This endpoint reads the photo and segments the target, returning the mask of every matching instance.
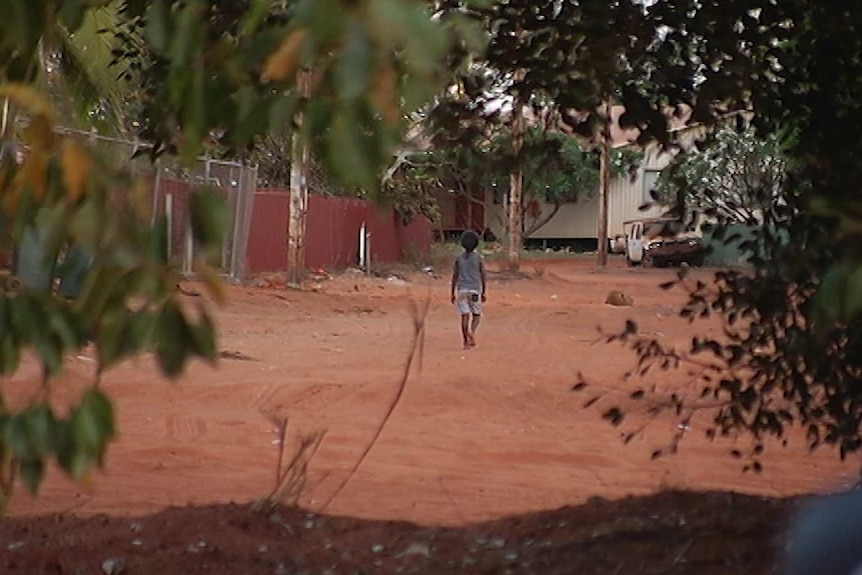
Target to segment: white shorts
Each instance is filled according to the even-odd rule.
[[[482,309],[481,296],[479,292],[471,290],[463,290],[458,292],[456,302],[457,311],[462,315],[467,315],[482,316]]]

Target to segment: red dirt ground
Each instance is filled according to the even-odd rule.
[[[673,271],[615,269],[596,274],[591,260],[572,258],[524,265],[531,278],[493,277],[477,350],[461,351],[457,320],[448,302],[447,279],[416,274],[407,282],[345,274],[297,292],[274,288],[232,287],[229,305],[218,313],[224,359],[215,368],[196,364],[179,383],[161,382],[150,358],[116,369],[102,383],[117,403],[120,437],[110,450],[107,467],[86,490],[53,472],[36,500],[19,493],[0,532],[0,573],[95,573],[104,559],[122,558],[125,573],[553,573],[768,573],[778,533],[792,502],[718,494],[669,493],[646,499],[621,499],[663,491],[729,491],[772,497],[836,490],[854,483],[858,465],[840,465],[833,453],[807,454],[801,441],[768,450],[762,475],[741,474],[741,463],[726,454],[736,444],[707,442],[696,420],[676,457],[651,462],[651,451],[666,445],[676,426],[672,420],[657,419],[632,443],[624,447],[620,431],[599,418],[600,410],[581,408],[586,396],[570,392],[579,371],[610,396],[603,405],[628,395],[636,384],[622,382],[621,375],[634,364],[631,352],[600,342],[598,325],[615,332],[629,318],[664,341],[686,344],[694,329],[674,316],[682,295],[657,289]],[[290,417],[290,438],[320,430],[327,433],[308,473],[308,487],[299,501],[304,512],[279,509],[276,517],[251,513],[246,505],[272,490],[278,451],[272,417]],[[349,483],[324,509],[374,433],[396,391],[411,340],[409,301],[431,294],[421,372],[415,371],[382,435]],[[93,364],[84,356],[73,360],[62,394],[84,381]],[[687,379],[681,374],[654,374],[647,383],[661,390],[678,389]],[[611,288],[633,295],[634,307],[617,309],[603,303]],[[23,388],[37,373],[24,371],[9,386]],[[587,506],[542,512],[580,503]]]

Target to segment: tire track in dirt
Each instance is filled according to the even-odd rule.
[[[250,402],[250,407],[260,411],[267,405],[275,394],[286,384],[273,382],[265,384],[262,389],[258,392]]]
[[[206,423],[203,419],[197,417],[182,415],[170,415],[165,418],[165,423],[166,437],[171,441],[177,443],[189,443],[194,442],[206,435],[208,431],[208,427]]]
[[[533,357],[535,352],[541,349],[545,338],[541,334],[541,322],[534,312],[532,306],[529,306],[524,309],[520,310],[512,315],[513,322],[505,328],[510,332],[521,337],[524,341],[517,351],[520,356]]]
[[[262,409],[275,409],[279,411],[286,409],[300,409],[308,411],[320,410],[322,411],[332,404],[332,394],[341,395],[342,390],[345,386],[341,384],[313,384],[302,386],[296,390],[282,395],[277,392],[288,386],[284,386],[269,397],[268,402]]]

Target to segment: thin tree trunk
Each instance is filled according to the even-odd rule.
[[[524,104],[520,95],[514,99],[512,114],[512,129],[514,162],[510,177],[509,216],[509,241],[508,266],[511,271],[518,271],[520,268],[523,237],[523,149],[525,125],[523,111]]]
[[[608,258],[608,210],[610,179],[610,157],[611,135],[611,107],[610,100],[606,100],[603,106],[604,110],[600,140],[601,145],[600,164],[600,175],[597,236],[598,238],[597,265],[601,270],[607,266]]]
[[[15,108],[9,99],[4,99],[0,111],[0,162],[7,160],[13,163],[17,161],[17,146],[15,128],[15,121],[16,113]]]
[[[306,261],[306,230],[308,195],[307,180],[310,155],[308,144],[304,142],[302,133],[303,125],[303,116],[300,112],[296,118],[294,131],[292,137],[291,164],[289,204],[287,260],[288,286],[294,288],[300,287],[304,276]],[[310,74],[308,70],[299,71],[297,83],[302,98],[308,98],[310,89]]]
[[[2,109],[0,109],[0,140],[5,140],[8,136],[11,130],[13,113],[11,103],[9,99],[5,98],[2,105]]]
[[[14,133],[13,127],[14,125],[14,112],[12,104],[8,98],[4,99],[0,108],[0,142],[3,146],[9,145]],[[7,151],[5,147],[2,147],[0,151]]]

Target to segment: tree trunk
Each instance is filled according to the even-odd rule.
[[[17,147],[15,139],[15,116],[16,112],[12,104],[9,99],[4,99],[0,108],[0,162],[7,160],[12,163],[17,162]]]
[[[514,158],[513,167],[510,173],[509,220],[509,241],[508,266],[511,271],[518,271],[520,268],[523,237],[523,169],[524,159],[522,154],[525,128],[523,110],[524,104],[519,94],[513,102],[512,119],[513,152]]]
[[[6,139],[11,130],[12,122],[13,124],[12,117],[13,114],[10,100],[8,98],[4,98],[2,106],[0,110],[0,139]]]
[[[11,103],[9,99],[5,98],[2,103],[2,108],[0,108],[0,143],[6,144],[9,139],[10,141],[13,133],[14,119],[14,111]]]
[[[608,258],[608,207],[610,180],[611,113],[611,103],[607,99],[604,105],[604,115],[602,123],[602,132],[600,138],[601,147],[600,162],[600,180],[599,191],[597,237],[598,241],[597,262],[598,268],[602,269],[607,266]]]
[[[304,142],[302,133],[303,117],[302,113],[298,113],[295,119],[295,125],[292,139],[288,229],[287,234],[288,238],[287,255],[288,286],[294,288],[300,287],[303,279],[306,263],[306,228],[308,197],[307,179],[310,155],[308,144]],[[299,72],[297,82],[301,97],[305,98],[309,97],[310,79],[310,73],[304,70]]]

